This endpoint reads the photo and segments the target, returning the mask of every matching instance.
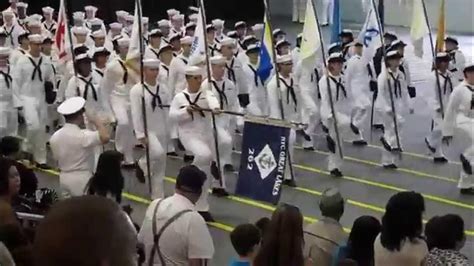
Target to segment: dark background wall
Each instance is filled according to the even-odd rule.
[[[263,1],[253,0],[204,0],[207,18],[209,20],[216,18],[220,18],[228,21],[245,20],[251,22],[262,21],[263,17]],[[134,6],[134,0],[69,0],[73,11],[83,10],[84,5],[93,5],[98,7],[98,17],[102,18],[108,23],[115,21],[115,10],[125,10],[133,14]],[[187,14],[189,5],[197,5],[197,0],[142,0],[143,12],[144,16],[149,16],[152,22],[166,17],[166,10],[173,8],[180,10],[182,13]],[[22,0],[29,4],[28,10],[28,14],[38,13],[41,14],[41,8],[48,5],[54,7],[58,12],[59,6],[59,0]],[[9,6],[8,0],[0,0],[0,6],[2,10]]]

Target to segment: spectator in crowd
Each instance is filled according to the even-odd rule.
[[[271,220],[267,217],[262,217],[264,218],[260,218],[255,224],[259,229],[261,233],[262,239],[263,237],[267,231],[269,225]]]
[[[337,249],[346,243],[347,237],[340,222],[339,222],[344,212],[344,200],[338,189],[334,188],[329,188],[324,191],[321,197],[319,207],[323,218],[319,221],[309,225],[304,229],[305,245],[305,256],[311,257],[315,264],[316,265],[330,265],[334,259],[334,255]]]
[[[229,266],[250,266],[258,251],[259,246],[261,241],[261,236],[260,229],[256,225],[250,224],[243,224],[238,226],[231,232],[230,236],[231,242],[235,250],[239,256],[239,258],[231,262]]]
[[[146,253],[147,265],[163,265],[190,266],[207,265],[209,260],[213,257],[214,251],[213,242],[208,228],[203,218],[194,208],[201,194],[203,185],[206,179],[206,174],[194,165],[191,165],[181,168],[177,178],[174,195],[164,199],[156,199],[151,203],[146,212],[143,224],[138,235],[139,242],[144,245]]]
[[[347,244],[339,249],[334,262],[333,265],[336,266],[341,262],[348,259],[355,261],[360,266],[374,266],[374,242],[381,230],[381,225],[377,218],[370,216],[361,216],[354,221]]]
[[[447,265],[466,266],[470,265],[467,257],[459,252],[464,246],[466,240],[464,232],[464,221],[460,216],[453,214],[449,214],[444,216],[432,218],[427,224],[425,230],[425,234],[427,239],[427,243],[430,250],[426,263],[427,266],[442,266]]]
[[[0,243],[0,265],[5,266],[15,266],[14,260],[13,260],[12,256],[6,246],[1,242]]]
[[[254,266],[299,266],[312,265],[312,262],[309,260],[305,262],[303,255],[303,247],[304,243],[303,238],[303,217],[299,209],[292,205],[286,204],[282,204],[274,211],[267,232],[265,233],[261,248],[254,260]]]
[[[36,176],[33,170],[17,160],[21,159],[20,152],[21,141],[19,138],[11,136],[5,136],[0,141],[0,152],[1,156],[14,160],[14,164],[16,168],[20,175],[21,183],[19,194],[28,198],[31,198],[35,196],[35,193],[38,187],[38,181]]]
[[[103,197],[93,196],[79,196],[62,201],[53,206],[48,214],[38,227],[34,244],[34,252],[35,266],[80,266],[89,265],[132,266],[136,265],[136,233],[123,212],[116,203]]]
[[[425,210],[424,200],[421,194],[407,191],[398,193],[390,198],[386,206],[386,211],[382,219],[382,226],[381,233],[376,239],[374,245],[374,254],[375,266],[397,266],[401,265],[408,266],[416,266],[423,265],[428,253],[428,248],[426,243],[421,237],[423,225],[422,224],[422,217]]]
[[[21,182],[17,169],[15,165],[15,161],[4,157],[0,157],[0,205],[5,206],[3,210],[8,207],[12,208],[14,202],[20,190]],[[6,218],[5,216],[1,218]]]
[[[120,152],[113,150],[109,150],[102,153],[99,157],[97,167],[95,173],[89,181],[87,188],[89,194],[93,195],[97,195],[110,198],[120,204],[122,200],[122,191],[124,187],[124,178],[121,171],[121,164],[123,160],[123,156]]]

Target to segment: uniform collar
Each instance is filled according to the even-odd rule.
[[[72,123],[68,123],[66,122],[63,127],[66,128],[76,129],[80,129],[81,128],[77,125]]]
[[[176,202],[174,201],[181,203],[185,208],[194,209],[195,207],[195,206],[190,200],[183,196],[177,193],[176,193],[171,197],[173,198],[173,202]]]

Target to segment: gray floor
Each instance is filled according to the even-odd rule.
[[[325,144],[322,137],[315,137],[316,152],[308,152],[296,148],[294,164],[298,188],[284,188],[281,201],[293,204],[299,207],[305,216],[305,222],[311,222],[321,217],[317,206],[320,192],[329,187],[338,187],[346,199],[346,210],[342,220],[343,226],[349,230],[354,219],[362,215],[371,215],[381,218],[385,204],[391,195],[401,190],[414,190],[424,194],[426,203],[425,220],[437,215],[449,213],[459,214],[463,217],[468,235],[466,245],[462,252],[474,259],[474,196],[469,197],[460,195],[456,187],[460,166],[457,162],[461,144],[449,146],[446,153],[452,162],[441,166],[432,164],[422,138],[429,132],[430,124],[425,97],[427,89],[424,83],[427,68],[422,68],[429,64],[429,56],[422,59],[414,58],[408,49],[407,58],[414,67],[414,72],[420,97],[415,100],[415,115],[407,116],[407,121],[402,136],[405,152],[399,169],[395,171],[384,170],[379,166],[380,150],[378,140],[378,133],[374,133],[372,145],[364,148],[356,148],[346,143],[344,146],[346,155],[343,170],[346,176],[340,179],[331,178],[326,171],[326,159]],[[211,265],[226,265],[231,257],[235,255],[229,242],[228,229],[241,223],[254,222],[264,216],[270,216],[274,207],[267,204],[257,203],[235,196],[227,198],[219,198],[210,197],[212,213],[219,223],[210,227],[216,249],[215,257]],[[171,195],[173,188],[172,179],[176,176],[177,170],[182,164],[181,160],[169,157],[167,169],[166,194]],[[131,173],[127,173],[127,192],[147,198],[146,186],[137,183]],[[473,55],[473,36],[459,36],[461,47],[469,57]],[[136,202],[130,201],[134,209],[133,219],[140,224],[147,206]],[[50,174],[39,173],[41,185],[57,186],[57,177]],[[301,31],[301,25],[291,24],[283,28],[293,35]],[[234,190],[237,179],[236,174],[229,174],[227,178],[230,192]],[[405,41],[409,38],[407,29],[395,28]],[[239,166],[239,154],[234,154],[235,165]],[[236,136],[236,144],[240,143],[240,136]],[[325,35],[329,34],[325,28]]]

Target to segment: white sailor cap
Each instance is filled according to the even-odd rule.
[[[85,6],[84,9],[86,11],[90,11],[95,12],[99,9],[98,8],[94,6],[88,5],[89,6]]]
[[[74,33],[72,34],[79,35],[87,35],[89,31],[88,28],[84,27],[85,26],[81,26],[79,27],[73,27],[72,32]]]
[[[117,18],[125,18],[129,13],[127,11],[121,10],[119,10],[115,12]]]
[[[94,51],[93,56],[100,55],[105,55],[109,56],[111,54],[109,50],[108,52],[108,49],[104,47],[96,47]]]
[[[167,12],[168,16],[172,17],[173,16],[180,13],[179,12],[179,11],[175,9],[168,9]]]
[[[2,12],[2,16],[4,17],[8,16],[12,17],[14,16],[14,12],[11,10],[5,10]]]
[[[278,28],[274,30],[273,30],[272,34],[274,38],[275,37],[278,35],[286,35],[286,33],[282,30],[279,28]]]
[[[34,18],[28,18],[26,23],[28,27],[41,27],[41,21],[38,20]]]
[[[19,2],[16,4],[17,8],[19,7],[22,8],[26,8],[24,9],[28,8],[28,4],[24,2]]]
[[[260,51],[260,45],[257,43],[253,44],[251,44],[247,47],[246,54],[251,53],[259,53]]]
[[[349,29],[343,29],[340,33],[339,35],[342,36],[351,36],[353,35],[353,31]]]
[[[197,22],[197,21],[199,17],[200,16],[196,13],[192,13],[194,14],[190,14],[188,17],[189,21],[193,22]]]
[[[396,40],[392,42],[389,48],[390,50],[393,49],[400,47],[403,47],[408,46],[401,40]]]
[[[290,54],[287,54],[283,55],[277,55],[276,63],[279,64],[283,63],[292,62],[292,56]]]
[[[339,52],[334,52],[336,53],[332,53],[328,56],[327,61],[328,63],[337,62],[342,62],[344,61],[343,54]]]
[[[227,33],[227,37],[235,39],[238,38],[238,35],[236,31],[228,31]]]
[[[169,42],[171,42],[175,40],[180,40],[182,38],[180,33],[174,33],[170,34],[170,35],[168,39]]]
[[[33,14],[27,17],[29,18],[26,18],[30,21],[36,21],[41,22],[41,21],[43,17],[42,15],[38,14]]]
[[[45,7],[43,7],[42,10],[43,14],[53,14],[54,10],[54,8],[47,6]]]
[[[196,13],[199,12],[199,8],[194,6],[190,6],[187,8],[191,11]]]
[[[143,66],[151,69],[159,69],[160,65],[160,60],[156,59],[151,59],[152,58],[148,59],[144,59],[143,62]]]
[[[449,36],[447,37],[446,37],[444,41],[446,42],[450,42],[455,44],[458,45],[459,45],[459,42],[458,41],[455,37]]]
[[[169,20],[163,19],[159,21],[157,22],[159,23],[157,23],[159,27],[170,27],[170,23]]]
[[[76,20],[84,20],[85,18],[85,13],[81,11],[77,11],[73,13],[73,19]]]
[[[82,53],[76,56],[75,57],[75,61],[77,62],[85,60],[88,61],[92,61],[92,60],[88,53]]]
[[[17,3],[19,1],[17,0],[9,0],[9,3]]]
[[[149,24],[149,17],[142,17],[142,24]]]
[[[202,76],[202,69],[200,67],[194,66],[187,66],[185,70],[185,75],[190,76]]]
[[[450,61],[450,57],[448,53],[444,52],[438,52],[436,55],[436,60],[444,60],[442,59],[449,61]]]
[[[227,37],[225,37],[219,42],[221,43],[219,43],[221,47],[226,46],[234,46],[235,44],[235,40],[231,38]]]
[[[31,43],[42,44],[43,40],[43,37],[39,34],[32,34],[28,36],[28,38],[30,42]]]
[[[290,42],[284,39],[279,41],[278,41],[275,46],[275,48],[278,48],[276,49],[280,48],[280,47],[285,45],[290,46],[291,44]]]
[[[336,42],[331,44],[330,44],[328,48],[328,51],[330,51],[336,48],[340,48],[340,43]]]
[[[124,27],[123,26],[122,24],[117,22],[112,22],[114,23],[109,24],[110,29],[119,30],[120,30]]]
[[[219,65],[226,64],[226,58],[221,55],[215,55],[210,58],[210,63],[213,65]]]
[[[192,29],[196,27],[197,26],[196,23],[192,22],[188,22],[185,26],[186,31],[188,29]]]
[[[399,59],[403,57],[399,52],[395,50],[396,51],[389,51],[386,56],[388,60],[389,59]]]
[[[85,99],[82,97],[71,97],[58,106],[57,110],[59,114],[65,115],[69,115],[74,114],[78,112],[84,108],[85,104]]]
[[[177,21],[183,21],[184,19],[184,15],[182,14],[177,14],[173,15],[171,19]]]
[[[126,37],[122,37],[117,40],[117,42],[118,46],[123,47],[128,47],[130,44],[130,38],[129,38],[125,36]]]
[[[99,30],[95,31],[90,35],[94,38],[105,38],[106,36],[104,32],[105,31]]]
[[[133,22],[134,20],[134,16],[130,14],[129,14],[125,16],[125,20],[128,22]]]
[[[212,19],[212,24],[216,27],[223,27],[225,22],[224,20],[218,19],[214,19],[213,21]]]
[[[467,63],[466,63],[464,67],[463,72],[473,72],[474,70],[474,62],[469,62]]]
[[[242,21],[239,21],[235,23],[234,26],[235,29],[243,27],[246,27],[247,23],[246,25],[246,22]]]
[[[10,55],[11,49],[8,47],[0,47],[0,57],[8,57]]]
[[[189,58],[188,64],[191,66],[196,66],[202,64],[206,62],[206,56],[203,54],[193,54],[195,55],[191,55]]]
[[[255,35],[248,35],[244,37],[243,42],[245,44],[249,42],[251,42],[258,41],[258,40]]]
[[[193,37],[189,36],[185,36],[180,39],[181,44],[188,44],[188,45],[192,44],[193,40]]]
[[[253,25],[252,28],[253,31],[260,31],[264,29],[264,24],[260,23]]]
[[[163,45],[159,48],[158,55],[159,55],[164,52],[167,51],[172,51],[173,49],[173,47],[171,45],[164,42],[163,41]]]
[[[103,24],[103,20],[102,20],[98,18],[95,18],[91,20],[90,23],[91,25],[98,26]]]
[[[161,30],[157,29],[152,29],[154,30],[149,31],[148,36],[149,38],[156,37],[162,37],[163,34],[162,34]]]

